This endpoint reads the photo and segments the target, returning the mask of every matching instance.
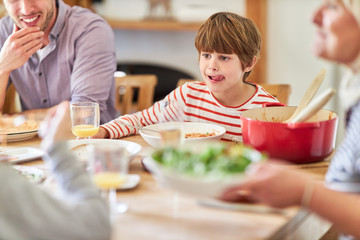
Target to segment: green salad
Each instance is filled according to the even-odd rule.
[[[222,144],[216,143],[218,144],[209,144],[205,146],[196,146],[176,148],[172,147],[168,147],[158,150],[151,155],[153,159],[164,167],[180,173],[195,177],[200,177],[219,178],[230,177],[240,173],[243,173],[248,165],[253,162],[258,162],[267,159],[265,155],[249,147],[242,145],[243,144],[229,145]]]

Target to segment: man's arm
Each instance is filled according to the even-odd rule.
[[[24,65],[33,54],[42,47],[43,38],[44,34],[38,27],[32,27],[20,29],[14,24],[14,28],[13,32],[5,42],[1,49],[0,54],[0,112],[2,109],[4,104],[6,91],[10,74],[10,72]]]
[[[99,103],[102,123],[112,120],[115,116],[115,109],[107,109],[108,105],[107,104],[108,100],[115,97],[114,73],[116,69],[116,64],[115,47],[113,31],[107,23],[102,21],[98,20],[85,27],[82,35],[76,40],[76,58],[71,76],[72,87],[71,92],[71,101],[91,101]]]

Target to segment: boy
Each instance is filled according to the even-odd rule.
[[[220,12],[212,15],[200,28],[195,40],[195,45],[199,53],[199,66],[204,82],[187,83],[173,91],[161,101],[157,102],[150,108],[133,114],[121,116],[115,120],[101,126],[100,131],[95,137],[100,138],[118,138],[138,133],[136,129],[121,125],[121,122],[135,126],[144,126],[164,122],[181,120],[182,121],[215,123],[224,126],[227,131],[222,140],[232,141],[241,139],[242,134],[240,116],[241,112],[249,109],[262,107],[263,103],[278,102],[276,99],[259,86],[245,81],[258,60],[261,46],[261,36],[256,26],[251,20],[230,12]]]

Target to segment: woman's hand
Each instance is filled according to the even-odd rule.
[[[302,200],[303,193],[307,182],[312,179],[310,176],[296,169],[290,165],[281,164],[272,160],[267,161],[269,162],[253,165],[249,172],[249,180],[244,183],[227,190],[221,197],[222,200],[229,201],[236,201],[246,199],[248,200],[266,204],[275,207],[286,207],[294,205],[300,205]]]

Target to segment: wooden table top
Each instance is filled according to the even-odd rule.
[[[113,239],[130,239],[134,240],[141,239],[153,240],[184,239],[202,239],[206,240],[217,239],[277,239],[297,232],[301,224],[311,215],[296,207],[286,209],[280,212],[271,212],[259,213],[244,209],[245,205],[240,205],[243,211],[207,207],[199,204],[196,197],[176,192],[159,186],[151,174],[144,170],[141,162],[142,156],[149,154],[153,149],[138,135],[120,139],[138,143],[143,147],[139,155],[130,162],[130,173],[139,175],[141,179],[139,185],[133,189],[118,191],[118,200],[127,203],[129,208],[126,213],[117,215],[113,221]],[[329,161],[323,161],[318,163],[298,165],[302,170],[313,172],[322,180]],[[35,138],[23,141],[8,143],[3,149],[10,149],[22,147],[40,147],[40,138]],[[25,165],[39,165],[43,162],[39,159],[22,164]],[[307,228],[299,233],[300,235],[307,234],[313,238],[314,234]],[[329,224],[325,223],[323,227],[322,234],[328,229]],[[253,206],[266,207],[260,205]]]

